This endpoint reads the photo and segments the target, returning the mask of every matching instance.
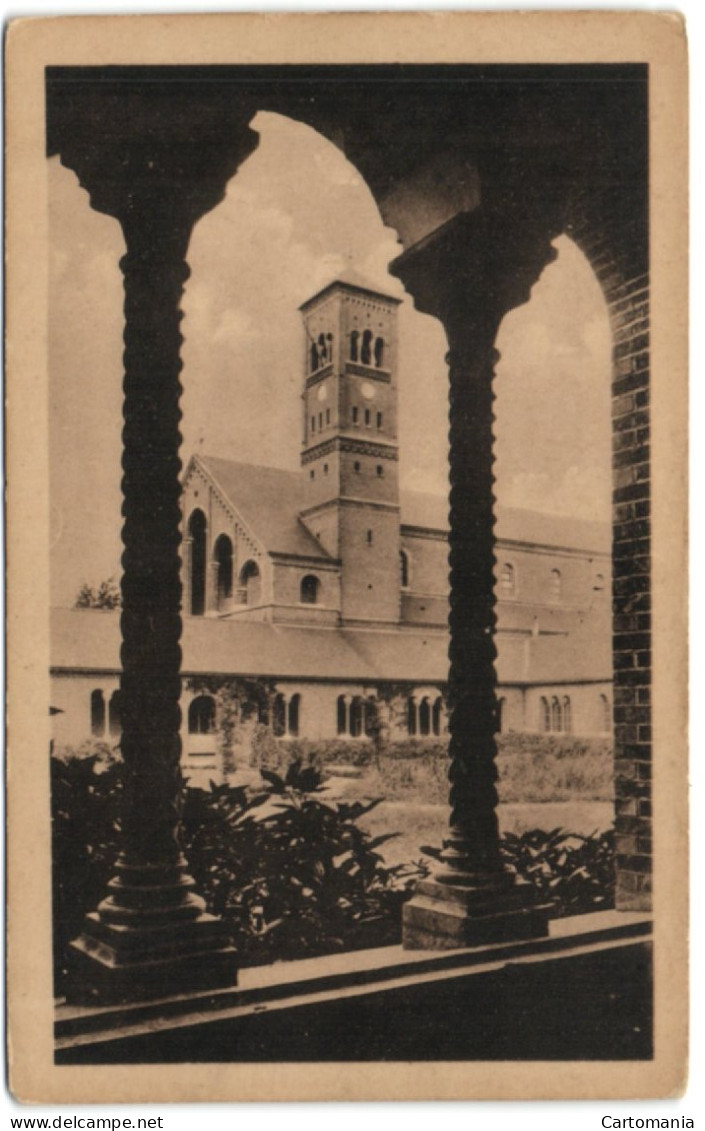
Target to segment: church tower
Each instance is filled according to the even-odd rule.
[[[306,506],[300,517],[324,548],[342,562],[341,611],[343,622],[380,623],[400,621],[400,525],[397,428],[397,307],[401,301],[371,288],[363,282],[347,277],[334,281],[301,306],[305,335],[302,468]]]

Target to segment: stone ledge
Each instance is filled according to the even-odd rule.
[[[178,1029],[194,1029],[297,1006],[323,1004],[327,1001],[499,971],[509,967],[550,962],[623,947],[646,940],[651,932],[651,917],[645,914],[610,911],[552,921],[546,938],[440,951],[407,951],[395,946],[251,968],[240,970],[238,987],[180,995],[132,1005],[100,1006],[56,1005],[56,1053],[85,1046],[108,1047],[111,1042],[144,1037]]]

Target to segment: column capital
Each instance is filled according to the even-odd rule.
[[[49,157],[58,153],[63,164],[74,171],[82,187],[88,192],[92,208],[120,220],[129,246],[133,235],[146,229],[153,234],[153,244],[162,246],[171,233],[185,236],[186,245],[193,224],[222,200],[228,181],[257,146],[259,135],[249,128],[250,109],[236,108],[221,88],[201,89],[196,99],[187,82],[164,85],[139,81],[129,84],[95,80],[64,82],[57,76],[47,81],[47,144]]]
[[[529,300],[532,288],[546,265],[554,260],[558,252],[550,244],[557,232],[549,223],[529,222],[526,218],[487,212],[479,208],[471,212],[461,212],[441,227],[405,251],[390,264],[390,273],[399,278],[414,300],[416,309],[436,317],[444,324],[451,349],[462,348],[462,341],[470,340],[474,364],[478,362],[478,348],[494,351],[494,340],[501,321],[507,312]],[[497,356],[487,359],[496,365]]]

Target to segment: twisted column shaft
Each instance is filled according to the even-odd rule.
[[[449,884],[470,873],[486,874],[503,871],[499,853],[495,756],[497,724],[494,567],[493,420],[493,367],[497,356],[493,348],[495,326],[477,327],[466,324],[449,334],[450,426],[450,496],[449,729],[450,833],[444,844],[443,859],[447,869],[437,877]]]

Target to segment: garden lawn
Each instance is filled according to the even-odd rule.
[[[500,736],[497,762],[499,803],[498,816],[500,831],[519,834],[528,829],[561,829],[586,836],[609,828],[613,820],[613,768],[611,744],[605,739],[581,739],[568,736],[509,734]],[[329,766],[325,794],[332,799],[368,800],[382,797],[381,803],[362,819],[361,825],[374,836],[392,832],[399,834],[379,849],[387,865],[418,860],[423,845],[439,847],[447,833],[448,811],[448,759],[442,743],[427,744],[425,749],[417,742],[406,747],[401,743],[375,763],[348,768]]]

